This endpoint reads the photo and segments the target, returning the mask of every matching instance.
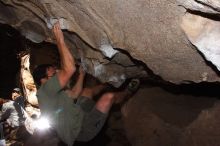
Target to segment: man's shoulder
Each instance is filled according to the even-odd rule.
[[[59,87],[60,86],[59,81],[57,75],[55,75],[49,79],[48,80],[47,82],[41,85],[39,89],[41,89],[48,86],[53,86],[54,87],[58,86]]]
[[[45,93],[49,96],[53,95],[61,91],[62,90],[60,84],[59,80],[58,79],[58,78],[56,74],[55,76],[51,77],[48,81],[40,86],[37,92],[37,94],[40,94]]]
[[[3,106],[10,105],[11,105],[15,102],[11,100],[9,100],[9,101],[3,104]]]
[[[14,101],[11,100],[7,102],[2,105],[2,109],[8,109],[13,107],[14,105],[13,106],[14,102]]]

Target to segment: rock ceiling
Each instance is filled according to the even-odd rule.
[[[150,75],[145,66],[156,75],[167,81],[175,83],[181,83],[189,81],[196,82],[208,81],[209,82],[219,81],[218,70],[220,67],[219,61],[220,47],[220,25],[219,21],[220,3],[218,0],[187,0],[183,1],[169,0],[156,0],[152,1],[148,0],[98,0],[94,1],[88,0],[12,0],[1,0],[0,7],[0,22],[10,25],[20,31],[27,38],[35,42],[39,43],[43,41],[50,42],[54,42],[50,28],[58,19],[65,30],[65,38],[76,58],[81,58],[77,53],[77,48],[81,48],[83,53],[81,60],[86,70],[103,81],[108,81],[118,87],[126,78],[135,77],[145,77]],[[147,66],[138,65],[135,60],[141,61]]]

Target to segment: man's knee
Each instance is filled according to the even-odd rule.
[[[108,113],[111,107],[115,101],[114,94],[115,93],[110,93],[112,92],[103,94],[96,104],[96,109],[103,113]]]
[[[112,92],[108,92],[104,94],[103,93],[102,98],[103,98],[107,100],[108,99],[112,99],[114,97],[114,93]]]
[[[103,103],[107,103],[114,102],[114,93],[110,92],[103,94],[99,100],[99,101]]]

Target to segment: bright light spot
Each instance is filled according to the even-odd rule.
[[[35,121],[34,126],[36,128],[41,129],[39,130],[44,130],[50,128],[50,125],[48,119],[47,119],[43,117]]]

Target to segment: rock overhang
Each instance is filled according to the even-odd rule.
[[[142,76],[144,77],[149,76],[146,70],[134,63],[134,59],[139,60],[146,64],[149,69],[155,74],[167,81],[178,84],[186,81],[199,82],[205,81],[210,82],[220,81],[217,71],[208,65],[205,59],[212,61],[214,65],[219,66],[214,62],[218,62],[218,57],[205,55],[210,53],[205,50],[212,50],[208,47],[201,49],[201,43],[195,42],[187,31],[190,27],[195,27],[195,23],[189,23],[189,26],[185,25],[184,20],[189,15],[195,14],[188,14],[188,9],[194,9],[198,11],[203,9],[198,9],[198,5],[192,5],[195,1],[189,1],[181,2],[172,0],[166,1],[157,0],[155,1],[101,1],[97,2],[93,1],[81,1],[77,0],[73,1],[53,1],[47,0],[37,1],[16,1],[8,0],[1,3],[2,11],[9,11],[16,19],[11,20],[6,17],[6,13],[1,13],[0,17],[2,21],[11,25],[19,30],[29,39],[36,42],[46,41],[50,42],[54,42],[50,29],[55,20],[60,20],[63,28],[68,31],[64,33],[65,37],[73,52],[78,57],[77,52],[77,48],[82,48],[85,57],[82,60],[87,71],[104,82],[107,81],[112,82],[116,86],[120,86],[126,78],[138,77]],[[132,60],[129,56],[122,58],[115,56],[122,53],[114,48],[127,51],[133,58]],[[211,42],[207,39],[209,43],[205,46],[215,46],[216,49],[213,53],[218,54],[218,40]],[[210,9],[202,12],[212,13],[218,16],[218,12]],[[198,27],[208,28],[204,25],[198,23]],[[198,53],[197,48],[203,53],[205,57]],[[200,2],[199,8],[206,5]],[[214,2],[216,8],[218,3]],[[184,12],[182,6],[186,7]],[[213,23],[214,20],[207,19]],[[192,28],[196,32],[198,29]],[[215,21],[216,25],[220,22]],[[219,32],[214,30],[215,34]],[[214,35],[208,34],[213,37]]]

